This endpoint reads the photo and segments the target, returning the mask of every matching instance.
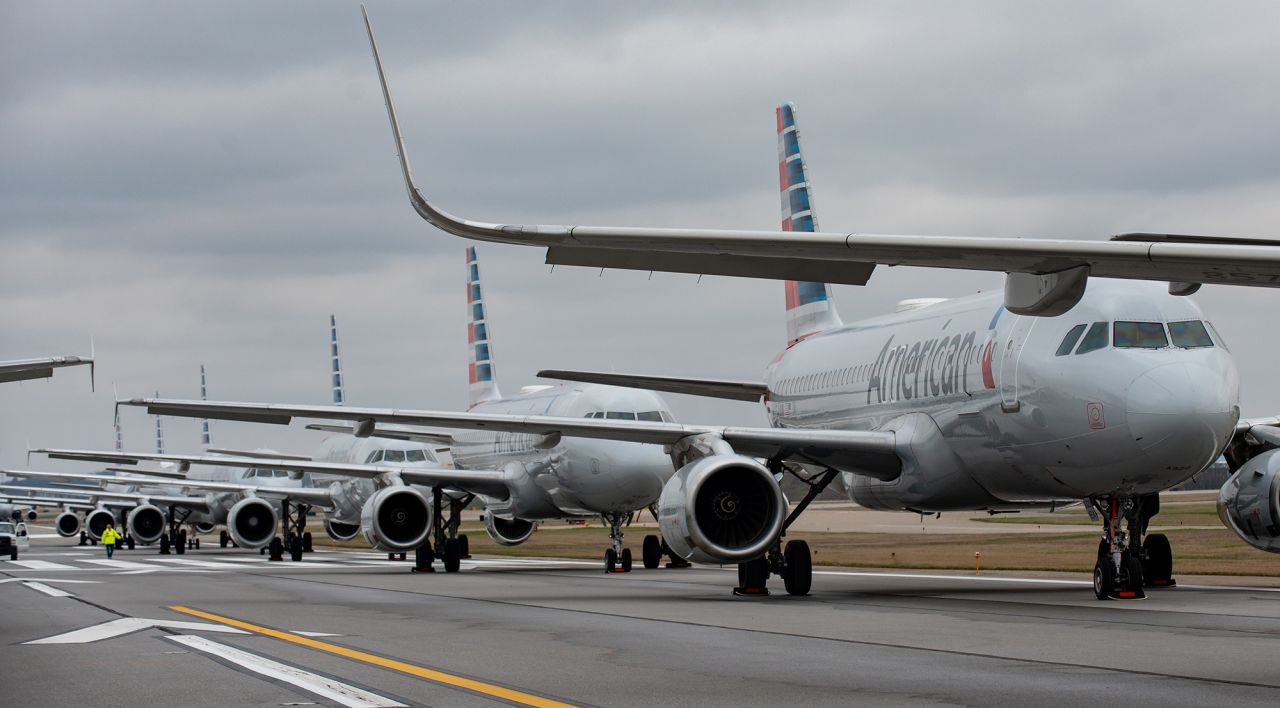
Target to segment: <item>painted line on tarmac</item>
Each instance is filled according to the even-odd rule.
[[[37,582],[31,581],[26,581],[22,585],[52,597],[75,597],[72,593]]]
[[[447,686],[461,689],[510,702],[519,705],[541,708],[569,708],[571,704],[529,693],[392,659],[298,635],[294,633],[265,627],[177,605],[168,607],[173,611],[220,623],[243,630],[257,633],[358,661],[404,673]]]
[[[22,644],[78,644],[89,643],[112,638],[155,627],[192,631],[206,631],[233,634],[248,634],[249,632],[222,624],[213,624],[202,622],[163,620],[133,617],[123,617],[87,627],[40,639],[28,641]]]
[[[39,560],[9,560],[6,564],[13,565],[32,570],[75,570],[74,566],[49,561]]]
[[[405,704],[333,679],[282,663],[195,635],[175,635],[166,638],[195,650],[212,655],[258,674],[284,682],[342,705],[354,708],[404,707]]]
[[[813,575],[866,577],[904,579],[986,582],[997,582],[1023,584],[1089,586],[1093,585],[1091,581],[1065,579],[1029,578],[993,576],[925,574],[852,571],[822,571],[814,570]]]

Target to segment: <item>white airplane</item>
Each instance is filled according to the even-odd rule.
[[[395,487],[370,496],[360,492],[361,479],[334,482],[350,490],[351,509],[334,499],[349,520],[356,512],[371,543],[380,535],[372,525],[392,515],[378,510],[382,494],[399,494],[404,498],[386,509],[398,511],[410,530],[400,548],[422,545],[428,529],[435,528],[447,571],[456,570],[461,552],[456,538],[460,512],[474,495],[484,501],[486,532],[500,545],[517,545],[529,539],[538,520],[601,517],[609,524],[611,543],[604,555],[605,570],[627,572],[632,568],[632,552],[624,543],[625,526],[640,512],[654,505],[673,469],[661,446],[647,441],[626,442],[558,435],[516,434],[481,429],[449,435],[393,426],[380,426],[358,413],[367,409],[343,406],[339,395],[329,410],[357,412],[335,418],[357,421],[351,426],[312,426],[349,435],[339,436],[312,461],[258,460],[263,467],[376,479],[390,471],[387,462],[402,462],[399,458],[371,457],[362,464],[325,461],[352,457],[352,450],[364,450],[370,437],[447,443],[457,470],[413,470],[401,476],[405,483],[427,486],[434,497],[419,509],[411,486]],[[525,387],[517,396],[503,398],[495,382],[491,328],[487,318],[475,250],[467,249],[468,287],[469,391],[471,412],[462,416],[554,415],[586,420],[675,422],[667,406],[655,393],[626,388],[586,384]],[[644,538],[643,557],[645,567],[656,568],[665,552],[657,535]],[[133,454],[134,459],[181,461],[202,464],[241,464],[245,461]],[[118,456],[59,450],[57,456],[119,462]],[[285,422],[271,415],[210,416],[266,423]],[[335,527],[331,519],[326,528],[354,531],[354,525]]]
[[[93,357],[60,356],[0,362],[0,383],[53,377],[53,369],[72,366],[86,365],[90,366],[91,390],[93,386],[95,361]]]

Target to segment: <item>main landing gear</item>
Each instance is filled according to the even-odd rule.
[[[412,572],[436,572],[432,562],[437,559],[441,560],[446,573],[454,573],[460,571],[460,561],[465,558],[470,558],[468,536],[459,534],[462,511],[475,499],[474,495],[468,495],[460,499],[445,495],[442,487],[433,487],[433,521],[434,549],[431,541],[425,541],[415,552],[415,564]]]
[[[765,556],[738,564],[738,584],[732,592],[739,596],[768,596],[767,581],[772,573],[783,579],[785,591],[790,595],[801,596],[810,593],[812,582],[812,556],[807,543],[802,540],[792,540],[783,545],[782,541],[787,530],[812,501],[835,479],[838,473],[835,469],[828,468],[821,473],[806,477],[801,475],[794,469],[783,466],[780,459],[770,459],[767,464],[776,477],[789,473],[810,487],[805,496],[783,523],[782,530]]]
[[[1093,577],[1094,595],[1100,600],[1145,598],[1145,588],[1169,588],[1176,584],[1172,577],[1172,550],[1165,534],[1151,534],[1142,540],[1150,521],[1159,511],[1158,495],[1115,495],[1104,499],[1090,499],[1088,503],[1103,520],[1103,535],[1099,542]]]
[[[185,554],[188,547],[198,548],[198,539],[193,539],[189,542],[187,530],[183,527],[192,513],[192,509],[170,506],[168,515],[169,525],[168,531],[161,536],[159,554],[166,555],[173,553],[180,555]]]
[[[283,541],[278,537],[273,538],[269,547],[271,560],[283,560],[283,555],[287,550],[293,563],[302,561],[304,553],[313,551],[313,541],[312,534],[305,530],[306,520],[310,510],[310,505],[301,503],[292,503],[287,499],[282,502],[283,515],[281,520]]]

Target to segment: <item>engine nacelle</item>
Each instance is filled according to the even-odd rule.
[[[103,530],[107,527],[108,523],[114,524],[115,520],[114,515],[106,509],[99,508],[87,513],[85,520],[85,529],[87,533],[92,539],[96,541],[100,540]]]
[[[667,482],[658,501],[658,519],[664,539],[675,554],[687,560],[706,563],[737,563],[761,557],[779,535],[788,512],[787,500],[771,473],[756,460],[735,454],[719,454],[704,457],[684,466]]]
[[[198,522],[193,525],[198,534],[208,534],[213,532],[217,528],[216,524],[209,522]]]
[[[1249,545],[1264,551],[1280,553],[1280,449],[1272,449],[1258,455],[1248,461],[1231,476],[1219,491],[1217,506],[1218,514],[1223,524],[1232,530]]]
[[[128,529],[135,540],[144,544],[150,544],[158,541],[165,531],[166,521],[164,513],[157,507],[151,504],[142,504],[130,511],[127,517]]]
[[[56,516],[55,521],[55,527],[59,536],[66,538],[77,536],[80,532],[81,524],[79,516],[73,512],[69,511],[63,511]]]
[[[327,517],[324,521],[324,529],[329,538],[336,541],[349,541],[355,538],[361,532],[361,526],[357,524],[344,523],[336,521]]]
[[[413,488],[405,486],[395,486],[381,489],[374,493],[363,506],[361,513],[361,529],[368,543],[374,548],[381,551],[396,552],[414,550],[427,540],[431,527],[433,514],[430,503],[422,493]]]
[[[229,511],[227,517],[227,531],[237,546],[254,550],[266,547],[274,536],[278,520],[277,512],[269,502],[257,497],[248,497],[236,503]]]
[[[490,538],[496,543],[503,546],[516,546],[526,541],[534,533],[536,526],[535,522],[516,518],[505,518],[497,517],[487,511],[484,515],[485,529]]]
[[[34,521],[38,518],[38,514],[34,509],[30,509],[25,512],[26,519],[29,521]]]

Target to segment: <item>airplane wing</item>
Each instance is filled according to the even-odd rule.
[[[700,379],[646,375],[558,370],[540,370],[536,376],[543,378],[627,387],[697,396],[756,402],[760,401],[768,390],[764,382],[717,379]]]
[[[446,433],[425,431],[395,426],[374,426],[368,437],[373,437],[418,442],[424,442],[439,445],[450,445],[454,444],[453,435]],[[306,429],[354,435],[359,432],[355,425],[324,424],[307,424]]]
[[[108,477],[100,475],[58,472],[32,471],[21,471],[24,476],[73,482],[88,481],[127,485],[155,485],[160,484],[182,490],[195,490],[244,493],[268,498],[304,501],[311,505],[332,508],[334,504],[332,496],[328,489],[309,487],[287,487],[248,485],[229,482],[183,479],[179,481],[167,479],[148,479],[137,477]],[[91,494],[99,490],[84,488]]]
[[[335,406],[290,405],[142,398],[119,402],[126,405],[145,406],[150,414],[183,417],[201,417],[286,425],[296,417],[355,421],[358,427],[381,423],[462,429],[502,431],[550,437],[557,435],[668,445],[674,445],[690,437],[707,434],[724,439],[739,453],[759,457],[796,457],[816,461],[832,458],[856,460],[855,466],[872,476],[894,478],[901,469],[893,432],[702,426],[669,423],[557,417],[404,410]],[[287,464],[277,468],[290,469]]]
[[[300,461],[312,460],[310,456],[296,455],[258,450],[250,451],[225,448],[209,448],[204,451],[212,455],[223,455],[244,458],[261,458],[284,459]]]
[[[189,465],[193,464],[242,468],[263,468],[370,479],[397,476],[405,483],[429,486],[445,486],[504,500],[509,496],[508,478],[502,471],[468,470],[320,462],[303,460],[141,453],[121,453],[98,451],[52,449],[48,450],[35,450],[60,459],[135,464],[140,461],[156,461]],[[253,491],[260,495],[282,495],[288,492],[297,492],[299,488],[254,486]]]
[[[4,485],[0,487],[0,492],[11,492],[16,491],[54,493],[73,493],[84,498],[77,501],[119,507],[135,507],[145,499],[155,501],[162,498],[156,496],[95,490],[85,493],[78,490],[56,487],[41,487],[17,485]],[[207,506],[201,501],[198,506],[192,507],[207,511]],[[182,505],[179,500],[172,500],[177,505]]]
[[[427,222],[448,233],[471,239],[546,248],[547,264],[812,281],[864,285],[877,264],[980,270],[1006,272],[1006,307],[1016,314],[1059,315],[1080,299],[1088,276],[1170,281],[1171,293],[1190,294],[1202,283],[1280,287],[1280,241],[1159,234],[1126,234],[1107,241],[981,237],[889,235],[832,232],[576,226],[489,223],[455,217],[430,202],[416,186],[374,34],[366,12],[365,23],[406,188],[413,208]]]
[[[70,498],[42,497],[0,494],[0,501],[17,505],[25,505],[35,508],[58,508],[91,509],[95,506],[84,498]]]
[[[55,368],[83,365],[90,365],[91,381],[91,389],[94,376],[94,359],[90,357],[62,356],[0,362],[0,382],[8,382],[51,377]]]

